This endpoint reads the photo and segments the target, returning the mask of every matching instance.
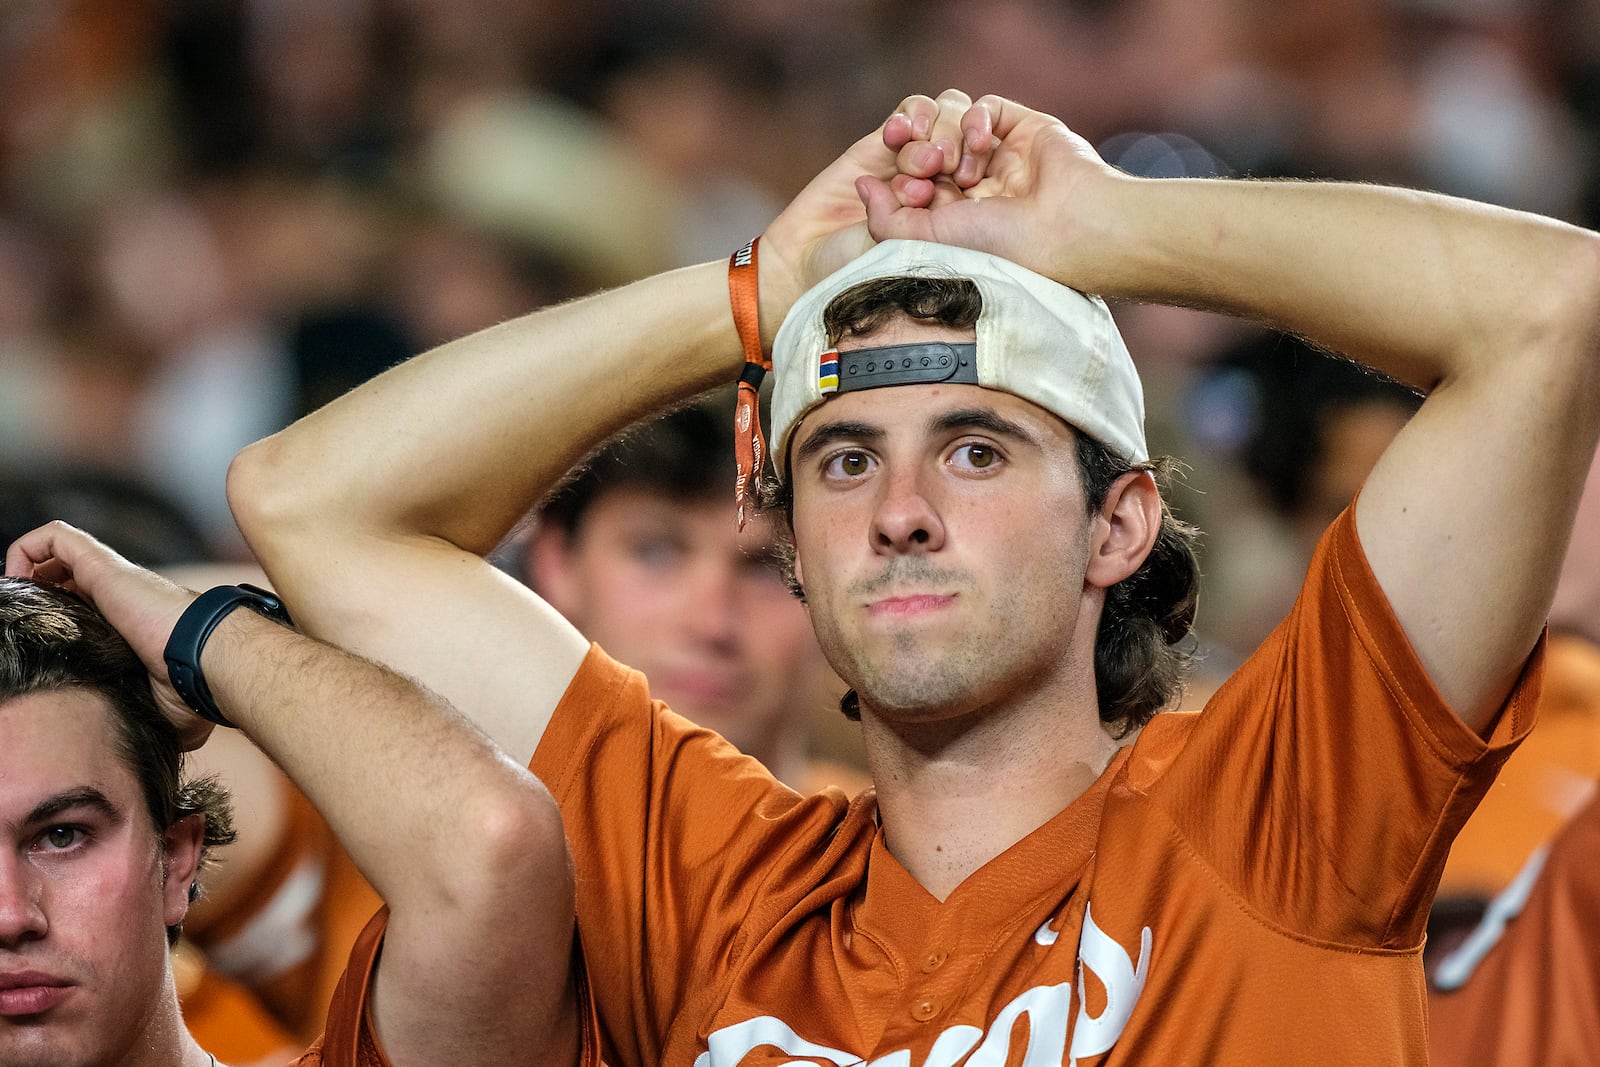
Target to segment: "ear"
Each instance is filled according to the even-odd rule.
[[[528,579],[533,589],[560,613],[569,617],[576,606],[576,585],[572,558],[575,540],[559,527],[541,523],[527,540],[526,561]]]
[[[204,814],[196,813],[177,820],[163,835],[164,863],[164,925],[171,927],[183,922],[190,908],[190,888],[196,878],[202,855],[206,818]]]
[[[1092,526],[1090,553],[1085,579],[1088,584],[1102,588],[1108,588],[1135,573],[1152,550],[1161,522],[1161,498],[1153,477],[1147,471],[1133,471],[1120,476],[1112,485]]]

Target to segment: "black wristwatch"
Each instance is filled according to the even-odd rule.
[[[207,639],[223,618],[235,608],[243,605],[268,618],[287,626],[293,626],[292,621],[282,601],[269,591],[247,584],[215,587],[201,594],[183,613],[174,628],[164,649],[169,678],[175,690],[187,705],[204,719],[225,727],[234,726],[217,707],[206,683],[200,665],[201,655]]]

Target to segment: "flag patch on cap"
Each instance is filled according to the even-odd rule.
[[[839,359],[837,351],[830,350],[821,354],[818,375],[819,391],[823,394],[828,394],[837,390],[839,383]]]

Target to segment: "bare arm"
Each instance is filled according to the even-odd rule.
[[[216,775],[232,797],[235,841],[227,847],[225,862],[206,872],[203,895],[192,906],[184,925],[186,937],[202,940],[209,924],[230,916],[267,869],[288,831],[290,812],[285,797],[286,785],[283,772],[244,735],[237,731],[214,731],[205,744],[188,756],[187,769],[196,776]],[[247,582],[263,586],[267,579],[252,565],[199,563],[162,569],[161,574],[184,588],[201,589],[215,585]]]
[[[575,903],[568,852],[554,800],[540,783],[437,697],[395,674],[240,608],[225,616],[204,647],[201,666],[219,708],[277,762],[319,809],[357,865],[390,906],[390,922],[372,992],[375,1026],[395,1066],[576,1062],[578,1047],[577,999],[570,972]],[[193,742],[203,738],[207,726],[181,703],[167,681],[163,653],[167,637],[194,595],[124,560],[81,532],[57,522],[21,538],[7,556],[7,573],[68,583],[106,615],[149,668],[158,704]]]
[[[663,275],[516,320],[439,348],[392,370],[237,457],[229,477],[229,500],[251,547],[303,627],[379,661],[396,665],[447,697],[518,760],[530,759],[551,712],[581,661],[587,645],[554,611],[481,559],[574,463],[609,435],[647,414],[736,376],[742,358],[730,311],[724,263],[711,263]],[[769,335],[807,284],[866,247],[865,213],[852,183],[860,174],[893,175],[895,158],[877,133],[861,140],[809,186],[764,234],[760,250],[762,328]]]
[[[1407,633],[1441,692],[1468,724],[1481,730],[1503,699],[1542,627],[1588,462],[1600,430],[1600,240],[1596,234],[1541,217],[1421,192],[1348,184],[1134,179],[1113,170],[1059,121],[997,98],[986,98],[963,117],[960,143],[977,161],[951,179],[937,178],[950,154],[912,135],[903,119],[890,123],[885,134],[901,151],[902,174],[890,183],[863,179],[873,234],[942,240],[1003,254],[1073,286],[1106,295],[1211,308],[1271,322],[1429,392],[1422,409],[1383,456],[1361,494],[1356,520],[1367,555]],[[908,109],[914,114],[938,111],[941,105],[924,98]],[[958,95],[941,98],[945,114],[960,103]]]

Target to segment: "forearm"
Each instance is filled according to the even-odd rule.
[[[229,498],[248,536],[270,572],[281,540],[332,532],[436,538],[479,554],[487,553],[567,470],[599,442],[644,415],[736,376],[741,355],[729,308],[724,264],[715,263],[679,270],[493,327],[410,360],[240,454],[230,475]]]
[[[571,1062],[576,1055],[578,1027],[573,979],[574,883],[558,809],[542,783],[501,753],[449,706],[404,678],[239,609],[217,626],[202,655],[202,665],[218,705],[283,768],[317,807],[390,910],[382,960],[372,988],[372,1022],[395,1063],[501,1064],[526,1056],[537,1062]]]
[[[1083,287],[1112,296],[1204,307],[1266,320],[1422,388],[1527,354],[1587,361],[1595,317],[1600,256],[1595,234],[1549,219],[1427,193],[1352,184],[1110,178],[1096,184],[1097,210],[1076,210],[1076,218],[1098,220],[1098,227],[1061,267]]]
[[[395,912],[444,910],[446,921],[467,923],[509,876],[507,852],[530,869],[548,868],[558,886],[564,881],[565,852],[554,802],[534,777],[507,758],[447,704],[394,673],[240,609],[224,618],[205,645],[201,666],[218,706],[295,781],[321,812],[354,861]],[[471,841],[472,862],[463,862],[463,842]],[[548,856],[528,863],[542,845]]]

